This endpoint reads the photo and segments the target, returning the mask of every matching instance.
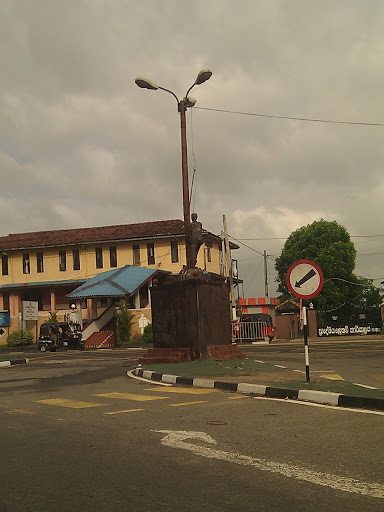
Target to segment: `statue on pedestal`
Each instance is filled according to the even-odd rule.
[[[198,253],[201,246],[204,242],[204,238],[203,234],[202,223],[197,221],[197,217],[198,217],[196,213],[192,213],[191,217],[191,221],[187,228],[186,233],[186,243],[189,244],[190,252],[188,256],[187,263],[187,268],[192,269],[196,268],[197,260]]]

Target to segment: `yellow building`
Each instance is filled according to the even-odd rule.
[[[1,265],[0,286],[0,308],[3,312],[3,325],[0,329],[0,344],[5,343],[8,333],[21,328],[21,301],[38,301],[38,324],[49,318],[50,312],[57,312],[59,320],[70,312],[71,301],[66,296],[90,278],[100,273],[127,265],[138,266],[178,273],[186,263],[185,250],[184,223],[180,219],[133,224],[12,234],[0,238]],[[209,272],[223,274],[222,238],[205,230],[205,245],[200,249],[197,266]],[[104,297],[77,302],[76,306],[81,312],[83,323],[92,322],[113,303],[113,299]],[[149,280],[129,298],[133,310],[148,309],[146,316],[150,317],[150,299],[148,288],[152,285]],[[33,321],[28,321],[25,329],[33,330]],[[237,248],[236,244],[231,244],[232,249]]]

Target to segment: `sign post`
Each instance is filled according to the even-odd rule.
[[[22,301],[21,316],[21,321],[22,329],[21,327],[22,335],[23,338],[24,321],[29,320],[37,321],[36,322],[36,341],[37,343],[38,335],[38,302],[36,301]]]
[[[300,303],[303,300],[312,298],[319,294],[323,286],[324,279],[321,269],[317,264],[310,260],[303,259],[295,262],[290,266],[287,272],[286,277],[287,286],[292,294],[300,299]],[[305,360],[306,372],[306,382],[310,383],[309,360],[308,333],[307,309],[304,305],[301,309],[302,313],[304,338]]]

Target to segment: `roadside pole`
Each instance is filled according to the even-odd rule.
[[[236,304],[234,296],[233,276],[233,272],[230,248],[228,237],[227,225],[226,221],[226,217],[227,216],[223,215],[224,238],[225,242],[226,264],[226,276],[228,280],[230,289],[231,316],[231,319],[236,319]]]
[[[306,382],[310,383],[309,355],[308,338],[308,328],[307,307],[303,305],[303,300],[310,299],[319,294],[323,286],[324,278],[320,268],[314,261],[303,259],[292,263],[287,272],[286,277],[286,281],[288,288],[292,294],[300,299],[300,320],[303,324],[304,342],[306,377]]]
[[[308,335],[308,330],[307,313],[307,309],[305,306],[302,309],[303,317],[303,321],[304,343],[305,356],[306,378],[306,382],[309,383],[310,381],[310,375],[309,356]]]

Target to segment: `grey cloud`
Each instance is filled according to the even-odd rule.
[[[384,122],[383,84],[384,6],[378,2],[355,1],[262,1],[198,0],[190,4],[173,0],[143,2],[67,0],[2,0],[0,22],[0,167],[2,174],[0,209],[3,213],[3,232],[111,224],[182,217],[180,142],[180,126],[175,99],[165,92],[141,90],[134,85],[136,75],[146,76],[182,97],[201,68],[210,67],[215,71],[210,81],[192,90],[198,106],[255,113],[355,121]],[[206,228],[218,232],[222,229],[222,213],[227,215],[229,230],[234,237],[259,238],[290,235],[290,231],[321,216],[343,223],[352,235],[381,233],[384,150],[382,140],[384,128],[309,123],[196,110],[187,114],[190,174],[196,166],[196,184],[192,202]],[[259,255],[242,246],[238,253],[241,277],[248,279],[247,294],[264,294]],[[384,272],[380,256],[359,256],[357,274],[379,278]],[[247,245],[276,256],[284,241],[247,241]],[[383,253],[383,237],[371,241],[366,252]]]

